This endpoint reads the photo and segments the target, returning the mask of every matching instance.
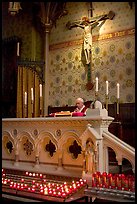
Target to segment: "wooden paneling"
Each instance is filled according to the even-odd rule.
[[[128,144],[134,147],[135,147],[135,103],[122,103],[124,104],[120,104],[119,109],[119,113],[117,116],[116,109],[116,104],[109,104],[108,107],[108,112],[109,116],[111,116],[115,118],[113,122],[110,124],[109,128],[108,128],[110,132],[118,137]]]

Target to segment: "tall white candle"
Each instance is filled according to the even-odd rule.
[[[17,56],[19,56],[19,42],[17,42]]]
[[[106,81],[106,95],[108,95],[108,81]]]
[[[38,85],[40,86],[40,97],[42,97],[42,84]]]
[[[31,88],[31,100],[34,101],[34,97],[33,88]]]
[[[98,77],[96,77],[96,92],[98,92]]]
[[[119,86],[120,86],[118,82],[117,84],[117,99],[119,99]]]
[[[27,105],[27,92],[25,92],[25,105]]]

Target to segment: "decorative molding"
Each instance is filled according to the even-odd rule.
[[[111,33],[110,33],[105,34],[98,36],[99,35],[93,36],[93,42],[99,41],[102,40],[112,39],[120,37],[122,37],[130,35],[134,35],[135,33],[135,28],[131,28],[131,29],[120,31],[115,32]],[[61,43],[55,44],[49,46],[50,51],[58,49],[60,49],[73,46],[81,45],[83,43],[83,39],[79,39],[77,40],[69,41]]]
[[[39,132],[37,129],[33,129],[35,130],[33,132],[34,136],[38,136]]]
[[[23,144],[24,146],[24,150],[28,156],[31,155],[32,151],[33,153],[33,144],[27,139],[25,143]]]

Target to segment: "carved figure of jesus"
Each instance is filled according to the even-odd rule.
[[[97,26],[101,27],[106,20],[108,19],[112,20],[114,18],[115,14],[113,11],[111,11],[107,14],[105,14],[100,16],[95,19],[97,20],[91,20],[91,18],[86,17],[86,16],[82,18],[82,20],[72,22],[68,21],[66,25],[67,28],[70,29],[74,27],[79,27],[83,29],[84,29],[84,51],[86,59],[86,64],[90,64],[91,60],[91,56],[92,42],[92,30]],[[101,22],[101,23],[99,22],[100,20]]]
[[[92,41],[92,29],[99,25],[99,21],[100,21],[102,17],[97,20],[93,22],[90,22],[88,17],[83,17],[82,19],[82,23],[78,24],[75,24],[76,26],[81,28],[84,29],[84,51],[86,60],[86,64],[89,64],[91,61],[91,57]]]

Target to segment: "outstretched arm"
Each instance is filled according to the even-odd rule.
[[[99,25],[99,21],[103,21],[103,24],[105,22],[104,18],[103,20],[104,16],[101,16],[100,18],[95,21],[90,23],[92,29]]]
[[[72,22],[68,21],[66,25],[67,28],[70,29],[74,27],[79,27],[84,29],[84,27],[81,23],[80,21],[80,23],[74,22]]]
[[[83,29],[84,29],[84,25],[79,24],[75,24],[75,26],[79,27]]]

